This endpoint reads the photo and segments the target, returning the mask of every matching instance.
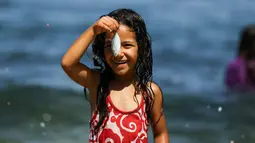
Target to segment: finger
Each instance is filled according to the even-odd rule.
[[[102,21],[103,25],[105,25],[111,29],[110,33],[111,32],[115,29],[115,28],[112,23],[109,19],[103,18]]]
[[[111,33],[112,32],[111,27],[110,29],[107,25],[103,25],[103,27],[106,31],[104,32],[110,32]]]
[[[106,25],[107,23],[107,26],[111,28],[112,31],[115,31],[116,29],[115,25],[114,24],[109,18],[104,18],[106,19],[103,19],[105,23]]]
[[[116,31],[117,31],[119,27],[119,23],[113,18],[109,16],[107,16],[107,19],[111,21],[114,25],[116,29]]]
[[[107,17],[103,17],[102,20],[103,21],[109,24],[110,25],[112,23],[110,19]]]
[[[99,26],[100,24],[100,28],[102,28],[102,32],[112,32],[111,28],[108,26],[106,25],[108,24],[106,24],[102,21],[101,20]]]
[[[119,22],[116,20],[112,18],[113,21],[118,31],[119,27]]]

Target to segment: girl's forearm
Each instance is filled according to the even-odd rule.
[[[82,33],[78,39],[72,44],[64,56],[63,56],[61,64],[63,64],[61,65],[67,68],[71,68],[74,65],[78,63],[83,55],[86,51],[87,49],[94,39],[95,36],[94,31],[92,26],[86,30],[86,31]]]

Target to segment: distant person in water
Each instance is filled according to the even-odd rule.
[[[253,25],[249,25],[247,26],[241,31],[239,45],[237,57],[228,64],[225,75],[225,85],[229,88],[233,90],[244,91],[255,91],[255,40],[255,24]]]

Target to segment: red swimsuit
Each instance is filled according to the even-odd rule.
[[[112,102],[110,97],[109,95],[106,99],[106,104],[108,108],[108,115],[105,119],[103,124],[104,128],[99,131],[98,134],[93,137],[92,138],[92,133],[93,129],[98,122],[99,118],[99,116],[98,112],[95,112],[92,117],[91,121],[92,125],[90,129],[89,143],[143,143],[147,143],[148,141],[148,128],[149,124],[147,120],[147,116],[145,110],[145,102],[143,98],[142,99],[140,104],[139,107],[133,110],[128,112],[122,111],[116,108]]]

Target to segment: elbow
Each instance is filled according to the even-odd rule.
[[[70,69],[72,65],[69,61],[70,60],[66,60],[65,58],[62,58],[61,62],[61,66],[64,70],[69,69]]]
[[[157,143],[170,143],[170,140],[167,132],[165,132],[163,133],[154,135],[154,142]]]

